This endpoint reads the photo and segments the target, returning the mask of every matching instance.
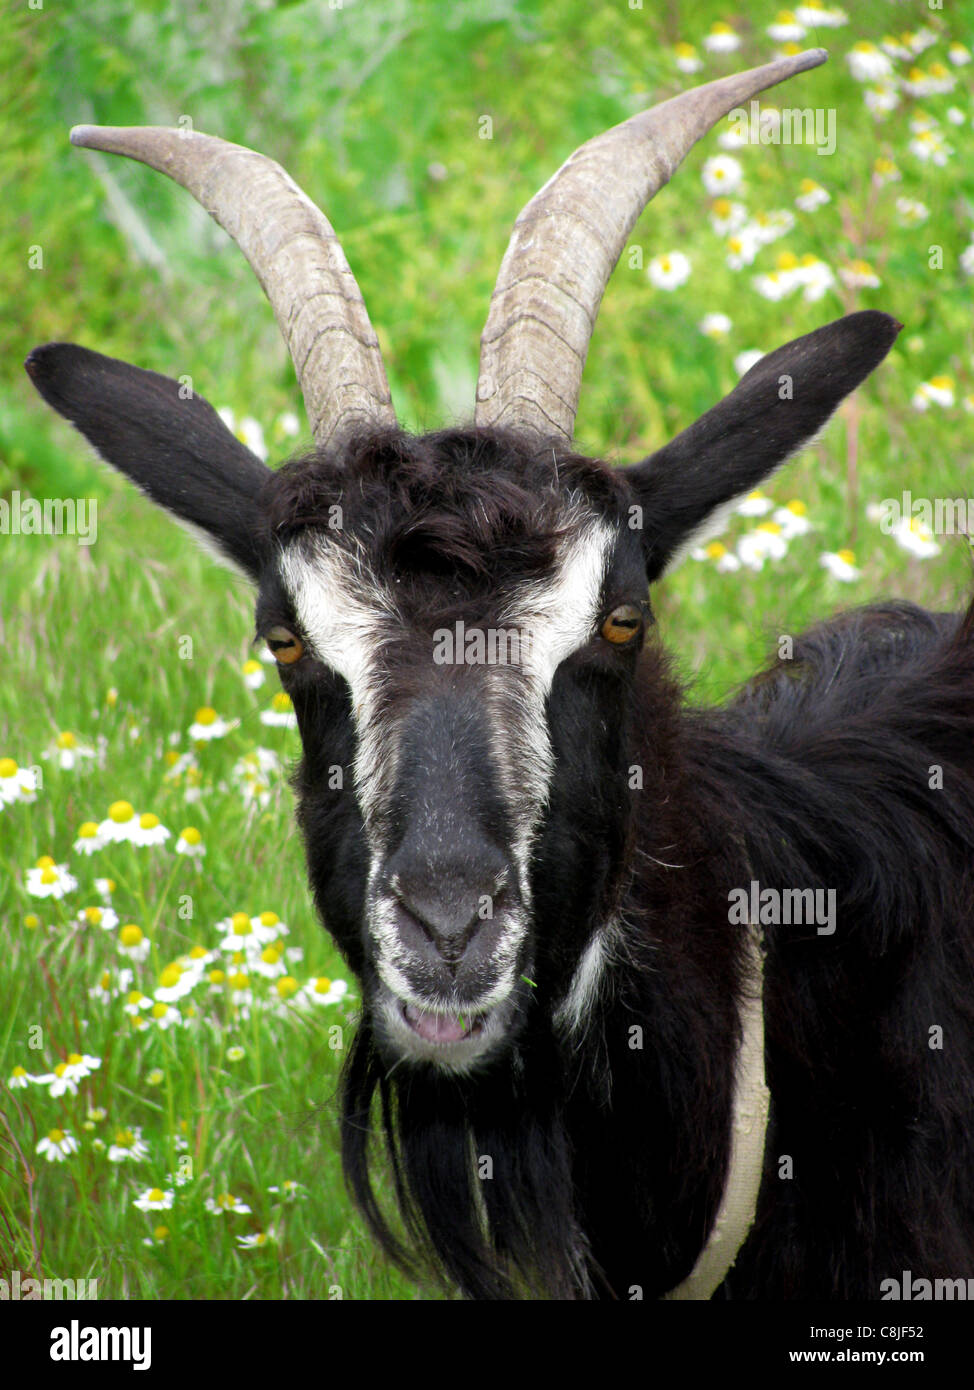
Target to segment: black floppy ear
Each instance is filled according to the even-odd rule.
[[[625,471],[643,511],[643,531],[649,581],[655,580],[718,519],[717,514],[748,493],[815,435],[843,400],[885,357],[902,326],[887,314],[869,310],[848,315],[791,342],[759,360],[725,398],[655,454]]]
[[[103,458],[128,477],[153,500],[208,541],[254,580],[262,565],[258,496],[271,471],[227,429],[214,409],[198,394],[187,395],[178,382],[73,344],[53,343],[33,349],[24,365],[35,387],[47,403],[78,428]]]

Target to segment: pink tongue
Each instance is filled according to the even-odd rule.
[[[418,1009],[409,1004],[405,1010],[407,1018],[414,1030],[426,1040],[436,1043],[446,1043],[458,1041],[466,1036],[466,1028],[458,1018]]]

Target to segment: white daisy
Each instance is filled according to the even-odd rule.
[[[79,1147],[78,1142],[69,1132],[58,1129],[52,1129],[38,1144],[35,1151],[39,1154],[43,1154],[49,1162],[60,1162],[77,1151]]]
[[[712,196],[728,196],[738,189],[742,181],[742,167],[739,161],[728,154],[722,154],[709,158],[704,164],[701,175],[706,191]]]
[[[685,253],[677,251],[652,258],[647,268],[647,275],[653,285],[661,290],[672,291],[685,283],[690,276],[691,264]]]
[[[855,566],[855,556],[851,550],[844,549],[837,552],[828,552],[821,554],[819,563],[822,567],[826,568],[833,577],[841,582],[849,583],[855,581],[861,577],[861,570]]]

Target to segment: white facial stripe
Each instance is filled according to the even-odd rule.
[[[547,796],[553,769],[553,757],[544,708],[559,664],[589,640],[596,623],[603,580],[615,538],[611,526],[578,507],[562,520],[571,538],[562,546],[555,578],[520,592],[501,620],[503,626],[529,635],[522,647],[521,679],[512,682],[500,667],[490,670],[499,716],[490,721],[492,746],[508,804],[518,810],[513,849],[525,902],[529,902],[528,863],[531,843]]]
[[[388,730],[383,738],[376,712],[381,686],[380,652],[384,643],[394,639],[402,630],[402,622],[391,595],[344,548],[322,538],[309,556],[294,542],[283,551],[279,571],[295,606],[298,621],[320,658],[345,678],[351,690],[358,741],[355,772],[361,808],[367,825],[375,814],[383,791],[391,786],[395,773],[397,743]]]

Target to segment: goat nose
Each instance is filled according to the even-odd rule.
[[[508,872],[502,861],[489,867],[482,865],[473,873],[469,865],[426,865],[422,872],[402,866],[390,875],[390,887],[395,898],[397,925],[405,941],[418,945],[428,943],[449,965],[459,962],[479,930],[507,905],[509,893],[507,886]]]

